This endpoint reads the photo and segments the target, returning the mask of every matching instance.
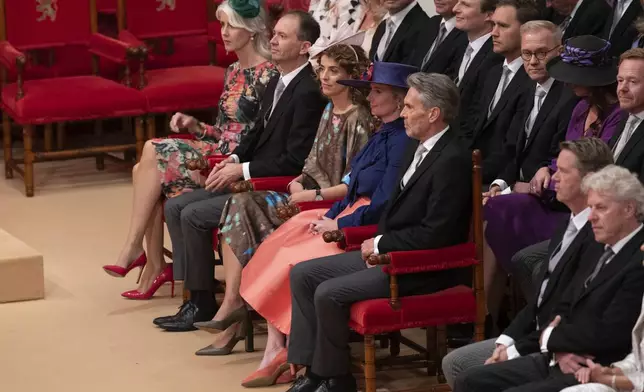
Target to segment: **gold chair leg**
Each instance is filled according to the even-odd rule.
[[[64,148],[66,136],[66,131],[65,124],[64,122],[60,122],[59,124],[58,122],[57,133],[57,137],[56,146],[58,150],[62,150]]]
[[[376,378],[375,355],[375,340],[373,335],[365,335],[364,338],[365,360],[364,368],[365,386],[365,392],[376,392]]]
[[[34,195],[33,160],[34,162],[33,149],[33,125],[25,125],[23,129],[24,157],[24,177],[23,177],[25,188],[25,192],[27,197],[33,197]]]
[[[45,152],[49,152],[52,151],[53,147],[53,124],[49,123],[44,125],[44,148]]]
[[[156,120],[154,115],[149,115],[147,118],[147,138],[148,140],[152,139],[156,137]]]
[[[2,123],[3,125],[3,142],[4,152],[5,174],[5,178],[9,179],[13,178],[13,172],[12,143],[11,126],[9,116],[5,113],[3,113]]]
[[[143,119],[143,118],[138,116],[135,120],[135,125],[136,147],[136,161],[139,162],[142,154],[143,149],[145,142]]]

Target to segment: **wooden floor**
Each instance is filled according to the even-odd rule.
[[[21,179],[6,180],[0,177],[0,226],[44,255],[46,290],[46,299],[38,301],[0,304],[0,391],[23,392],[45,391],[50,392],[210,392],[215,391],[232,392],[245,390],[239,382],[258,366],[265,339],[264,335],[257,338],[256,347],[260,351],[245,353],[241,342],[233,354],[223,357],[196,357],[193,352],[213,341],[212,335],[204,332],[164,333],[150,323],[155,316],[174,314],[182,298],[170,298],[170,286],[162,288],[151,301],[130,301],[120,297],[121,292],[136,287],[134,273],[122,280],[105,275],[100,266],[114,262],[127,230],[132,194],[130,169],[107,161],[105,172],[96,172],[93,158],[73,161],[36,164],[36,195],[32,198],[25,198]],[[431,379],[421,370],[378,372],[378,390],[431,390]],[[286,390],[285,385],[266,389],[278,391]],[[356,355],[360,355],[362,348],[356,347]]]

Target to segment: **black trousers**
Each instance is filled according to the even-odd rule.
[[[203,189],[198,189],[167,200],[164,209],[165,219],[172,242],[173,254],[173,272],[176,280],[184,279],[184,288],[191,290],[213,290],[215,261],[213,247],[213,230],[219,227],[222,211],[231,194],[220,192],[210,192]]]
[[[314,373],[323,377],[338,377],[350,373],[349,327],[350,308],[353,303],[370,299],[390,297],[389,278],[380,267],[367,268],[358,251],[310,260],[294,266],[290,273],[290,283],[292,295],[292,312],[291,331],[288,350],[288,358],[290,363],[309,366]],[[463,282],[463,272],[454,270],[423,274],[405,275],[399,277],[400,295],[438,291]]]
[[[550,358],[544,354],[534,354],[496,364],[476,366],[458,375],[454,384],[453,392],[558,392],[562,389],[578,384],[573,374],[563,374],[558,366],[549,367]]]

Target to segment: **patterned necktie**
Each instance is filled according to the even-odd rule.
[[[586,280],[584,284],[584,288],[587,288],[591,282],[595,279],[609,260],[615,255],[612,249],[609,246],[604,252],[596,264],[595,268],[591,274]]]
[[[429,61],[431,57],[436,50],[445,38],[447,30],[444,21],[442,21],[440,27],[439,32],[430,49],[426,54],[422,61],[421,68],[424,68],[425,66]]]
[[[613,20],[611,26],[609,37],[612,36],[614,30],[619,22],[624,11],[624,7],[626,0],[616,0],[614,5],[614,9]]]
[[[566,251],[574,239],[577,234],[578,230],[574,223],[572,217],[569,221],[568,226],[560,244],[556,248],[549,260],[548,267],[545,278],[542,283],[538,299],[537,306],[540,306],[546,289],[549,278],[552,274],[560,261],[563,255]]]
[[[273,102],[272,105],[270,112],[267,113],[267,115],[264,120],[264,124],[265,126],[268,122],[284,91],[286,87],[281,77],[280,78],[275,89]]]
[[[559,26],[560,29],[562,33],[565,33],[565,31],[568,27],[571,22],[572,18],[571,16],[566,16],[565,18]]]
[[[630,139],[632,135],[637,128],[639,124],[640,120],[637,116],[631,115],[628,120],[625,126],[624,130],[621,134],[613,150],[614,157],[615,161],[616,161]]]
[[[413,159],[412,163],[406,172],[401,181],[401,189],[405,187],[405,186],[411,178],[422,162],[423,155],[428,151],[421,142],[418,147]]]
[[[491,115],[495,107],[500,99],[508,84],[510,71],[509,67],[505,64],[503,67],[503,72],[496,91],[492,101],[490,104],[488,112],[488,117]]]
[[[377,54],[378,58],[378,60],[382,61],[389,46],[392,40],[394,33],[395,28],[395,24],[391,19],[387,19],[386,26],[386,37],[384,41],[384,45],[381,47],[379,47],[379,50]]]
[[[473,52],[473,49],[471,45],[468,45],[465,52],[464,56],[459,69],[458,75],[455,81],[455,85],[459,86],[468,68],[471,61],[471,56]]]
[[[525,127],[526,137],[526,144],[530,135],[535,122],[541,108],[543,102],[546,95],[546,91],[540,86],[537,86],[535,92],[534,103]]]

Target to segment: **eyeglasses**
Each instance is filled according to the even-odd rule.
[[[521,56],[524,61],[531,61],[533,56],[534,56],[539,60],[544,60],[548,54],[549,53],[555,50],[560,50],[561,46],[559,45],[547,51],[540,51],[536,52],[524,51],[521,52]]]

